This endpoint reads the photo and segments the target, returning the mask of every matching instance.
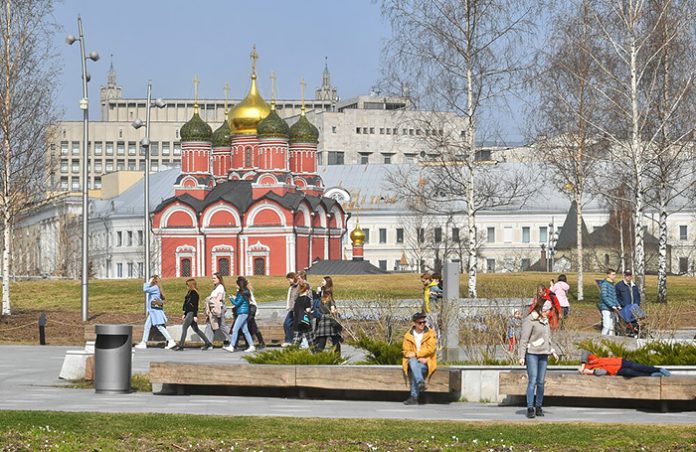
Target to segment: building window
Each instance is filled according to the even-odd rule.
[[[128,163],[128,170],[131,171],[135,171],[136,169],[136,161],[134,160],[129,160]]]
[[[72,142],[72,155],[79,155],[80,153],[80,143],[78,142]]]
[[[319,165],[323,165],[323,152],[320,151],[316,153],[317,157],[317,164]]]
[[[152,162],[151,166],[151,170],[152,172],[156,172],[159,171],[159,166],[157,162]]]
[[[63,191],[67,191],[68,189],[68,178],[66,177],[61,177],[60,184],[60,189]]]
[[[138,277],[143,277],[144,275],[144,266],[143,262],[139,262],[138,265]]]
[[[168,142],[163,142],[162,145],[162,155],[165,156],[169,156],[170,154],[170,143]]]
[[[67,156],[69,153],[69,144],[67,141],[63,141],[62,143],[61,141],[61,155],[63,156]]]
[[[337,131],[337,127],[335,126],[330,127],[332,128],[332,133],[334,133],[334,135]]]
[[[404,241],[404,229],[402,228],[397,228],[396,231],[396,243],[403,243]]]
[[[117,232],[116,246],[119,247],[123,245],[123,239],[122,232],[120,231]]]
[[[526,271],[530,268],[531,264],[531,260],[528,258],[522,258],[521,261],[520,271]]]
[[[379,134],[383,135],[384,133],[384,128],[380,128],[379,130]]]
[[[174,143],[173,148],[173,155],[176,156],[180,156],[181,154],[181,147],[180,143]]]
[[[383,154],[383,159],[384,164],[391,164],[392,162],[392,154]]]
[[[512,243],[513,239],[513,231],[512,227],[508,226],[507,226],[503,228],[504,237],[503,235],[504,243]]]
[[[456,243],[458,243],[460,240],[460,229],[458,228],[452,228],[452,241]]]
[[[105,171],[108,172],[112,172],[113,170],[113,161],[107,161],[105,164]]]
[[[181,277],[190,277],[191,275],[191,259],[189,258],[182,258],[180,264],[181,273]]]
[[[366,229],[363,229],[364,235],[365,233],[365,238],[364,242],[365,244],[369,244],[370,231],[368,228],[364,228]]]
[[[442,241],[442,228],[440,227],[438,227],[434,229],[434,242],[437,243],[441,243]]]
[[[680,225],[679,228],[679,238],[681,241],[685,241],[688,240],[688,229],[687,225]]]
[[[491,155],[491,150],[477,150],[475,153],[475,160],[478,161],[490,161],[492,160]]]
[[[490,273],[496,272],[495,271],[495,259],[486,259],[486,271]]]
[[[139,246],[143,246],[144,242],[144,235],[142,230],[139,230],[138,233],[138,244]]]
[[[546,226],[543,226],[539,227],[539,239],[540,243],[546,243],[548,240],[548,227]]]
[[[369,163],[369,153],[360,153],[359,162],[360,164],[364,165]]]
[[[244,166],[247,167],[251,167],[252,165],[252,148],[250,147],[246,147],[245,150],[245,155]]]
[[[80,182],[78,178],[76,177],[72,179],[71,188],[72,190],[76,191],[80,190]]]
[[[145,169],[145,162],[144,160],[140,160],[139,163],[139,171],[144,171]]]
[[[356,127],[356,134],[361,134],[361,129],[360,127]]]
[[[123,264],[121,263],[117,263],[117,277],[122,278],[123,276]]]
[[[223,276],[229,276],[230,274],[230,262],[229,258],[220,258],[218,261],[218,272]]]
[[[152,142],[150,146],[150,155],[153,156],[159,156],[159,142],[155,142]]]
[[[679,274],[684,274],[688,273],[688,257],[680,257],[679,260]]]
[[[94,155],[97,156],[101,156],[103,152],[103,143],[101,142],[96,142],[95,144],[94,151]]]
[[[94,164],[94,171],[100,173],[102,172],[103,166],[101,161],[96,161]]]
[[[80,165],[79,166],[79,161],[73,161],[71,165],[71,172],[75,173],[79,173]]]
[[[102,184],[101,177],[95,177],[94,180],[94,188],[96,189],[100,189],[102,188]]]
[[[68,160],[61,160],[61,167],[60,172],[63,173],[68,173],[69,167],[69,165]]]
[[[495,243],[495,228],[493,227],[488,227],[487,230],[487,243]]]
[[[117,154],[118,156],[122,156],[125,155],[125,143],[123,142],[117,142]]]
[[[344,163],[344,159],[345,155],[343,151],[328,151],[328,165],[343,165]]]
[[[129,278],[133,278],[135,276],[134,273],[134,264],[132,263],[128,263],[127,267],[128,271],[128,276]]]
[[[133,244],[133,232],[131,231],[127,231],[127,246],[132,246]]]
[[[385,244],[387,241],[387,230],[384,228],[380,228],[379,231],[379,243],[381,244]]]
[[[254,259],[254,275],[265,275],[265,258],[261,257],[258,257]]]
[[[134,142],[128,142],[128,155],[131,156],[135,156],[136,154],[136,143]]]
[[[117,171],[121,171],[125,170],[125,161],[123,160],[117,160],[117,164],[116,167]]]
[[[107,156],[112,156],[114,153],[114,146],[113,142],[107,142],[106,145],[106,152],[105,152]]]
[[[382,270],[386,271],[387,269],[387,260],[379,260],[378,263],[379,268]]]
[[[530,227],[522,227],[522,242],[525,243],[530,243]]]

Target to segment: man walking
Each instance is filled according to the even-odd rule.
[[[615,287],[617,300],[621,307],[622,308],[628,305],[633,304],[640,305],[641,300],[640,297],[640,292],[638,286],[633,281],[632,270],[626,270],[624,273],[624,279],[615,285]]]
[[[403,352],[403,361],[402,359],[403,370],[406,378],[410,378],[410,397],[403,403],[407,405],[413,405],[418,404],[418,397],[425,390],[426,380],[431,377],[437,366],[436,349],[437,351],[437,339],[434,330],[426,326],[426,314],[419,312],[412,316],[413,327],[405,333],[402,346]]]
[[[614,322],[612,314],[620,308],[617,298],[617,293],[614,284],[616,278],[616,274],[615,270],[611,268],[607,270],[607,278],[599,282],[600,294],[600,301],[598,307],[601,313],[602,319],[602,335],[614,336]]]
[[[283,324],[284,330],[284,341],[281,347],[287,347],[291,345],[293,340],[293,330],[294,316],[293,312],[295,301],[298,295],[298,280],[297,275],[293,272],[289,272],[286,276],[289,286],[286,301],[286,309],[287,313]]]

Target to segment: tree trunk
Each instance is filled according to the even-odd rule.
[[[576,207],[577,241],[577,248],[576,252],[577,264],[577,300],[580,301],[584,300],[584,253],[583,248],[582,225],[582,203],[581,205],[582,198],[581,193],[576,192],[576,201],[577,209]]]
[[[7,205],[2,205],[2,212],[3,236],[2,263],[2,315],[7,316],[11,315],[10,293],[10,259],[11,229],[11,222],[10,207]]]
[[[640,289],[641,299],[645,299],[645,264],[643,219],[644,199],[643,165],[640,138],[640,125],[638,91],[638,78],[637,61],[638,51],[634,37],[631,44],[630,65],[631,80],[632,120],[632,138],[631,147],[634,170],[635,185],[634,236],[635,240],[634,247],[634,256],[633,263],[636,281]]]
[[[10,169],[12,163],[10,138],[9,133],[11,129],[11,88],[12,84],[10,64],[11,58],[10,40],[12,36],[10,27],[11,21],[11,2],[7,1],[6,6],[6,30],[3,29],[5,45],[4,51],[5,77],[4,97],[3,102],[5,111],[2,118],[3,146],[3,165],[2,184],[3,188],[2,197],[2,214],[3,236],[2,263],[2,316],[11,315],[10,294],[10,254],[11,232],[11,208],[10,191],[11,173]]]
[[[476,254],[475,195],[475,177],[474,173],[475,147],[474,98],[474,77],[470,62],[467,65],[467,110],[468,122],[467,126],[468,132],[468,149],[469,153],[467,161],[468,167],[468,175],[469,179],[466,192],[467,196],[467,219],[468,225],[469,247],[468,296],[471,298],[477,298],[477,258]]]
[[[667,208],[665,200],[661,196],[659,208],[659,239],[658,262],[658,277],[657,302],[662,303],[666,303],[667,299],[667,237],[668,233],[667,226],[667,216],[668,218]]]
[[[624,229],[623,212],[619,212],[618,217],[619,224],[618,228],[619,230],[620,252],[620,268],[622,273],[626,271],[626,254],[624,236]]]

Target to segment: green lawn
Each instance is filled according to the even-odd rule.
[[[52,449],[68,451],[75,450],[303,450],[311,451],[340,450],[440,450],[447,449],[470,450],[572,450],[576,451],[631,450],[691,450],[696,442],[696,430],[691,426],[668,426],[581,424],[550,424],[533,421],[513,423],[474,423],[443,421],[370,420],[252,417],[227,417],[149,414],[116,414],[4,411],[0,417],[0,450],[25,450]]]
[[[390,274],[392,275],[334,276],[336,299],[419,298],[423,295],[417,274]],[[15,308],[29,310],[67,311],[80,312],[80,281],[53,281],[43,280],[17,282],[11,285],[12,303]],[[137,313],[142,312],[142,282],[138,280],[91,280],[89,286],[90,312]],[[506,274],[482,274],[478,276],[478,297],[531,297],[537,284],[542,283],[548,284],[549,277],[558,275],[546,273],[510,273]],[[257,301],[284,300],[286,295],[287,283],[284,277],[250,277]],[[696,305],[696,279],[687,277],[670,277],[669,282],[669,303]],[[184,279],[164,279],[163,289],[168,299],[178,307],[186,291]],[[593,305],[598,301],[597,288],[593,281],[603,275],[591,274],[586,276],[585,289],[586,304]],[[647,301],[653,301],[656,296],[656,277],[650,276],[647,280]],[[198,278],[200,292],[204,295],[211,291],[212,285],[208,278]],[[228,278],[225,283],[230,294],[234,289],[234,278]],[[575,274],[568,274],[573,293],[576,285]],[[462,275],[461,284],[462,296],[466,291],[466,276]],[[321,277],[310,277],[310,283],[314,286],[319,284]]]

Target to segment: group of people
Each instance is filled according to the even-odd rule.
[[[230,298],[233,321],[232,326],[228,328],[225,321],[228,307],[225,301],[226,293],[223,276],[217,272],[212,275],[213,290],[205,300],[204,309],[206,320],[206,328],[211,330],[211,338],[199,329],[198,318],[200,296],[195,278],[186,279],[187,290],[182,307],[182,330],[179,342],[174,341],[166,328],[167,318],[164,311],[165,296],[161,287],[161,278],[156,274],[142,288],[147,296],[147,317],[144,327],[142,340],[135,347],[139,349],[146,349],[151,327],[154,326],[160,331],[167,341],[165,348],[180,351],[184,350],[184,345],[189,327],[204,341],[203,351],[213,349],[212,339],[219,330],[223,336],[223,349],[233,353],[241,348],[237,347],[240,330],[246,341],[245,353],[256,351],[252,336],[256,336],[260,348],[264,348],[265,344],[255,320],[257,304],[248,280],[241,276],[237,278],[235,295]]]
[[[641,301],[639,288],[633,281],[633,276],[631,270],[624,271],[624,279],[615,284],[616,276],[616,271],[609,267],[605,279],[598,282],[600,290],[600,300],[598,306],[601,314],[602,322],[602,335],[606,335],[611,336],[615,334],[615,325],[614,318],[622,309],[640,306]],[[633,316],[633,311],[626,313],[625,319],[630,323],[634,321]]]

